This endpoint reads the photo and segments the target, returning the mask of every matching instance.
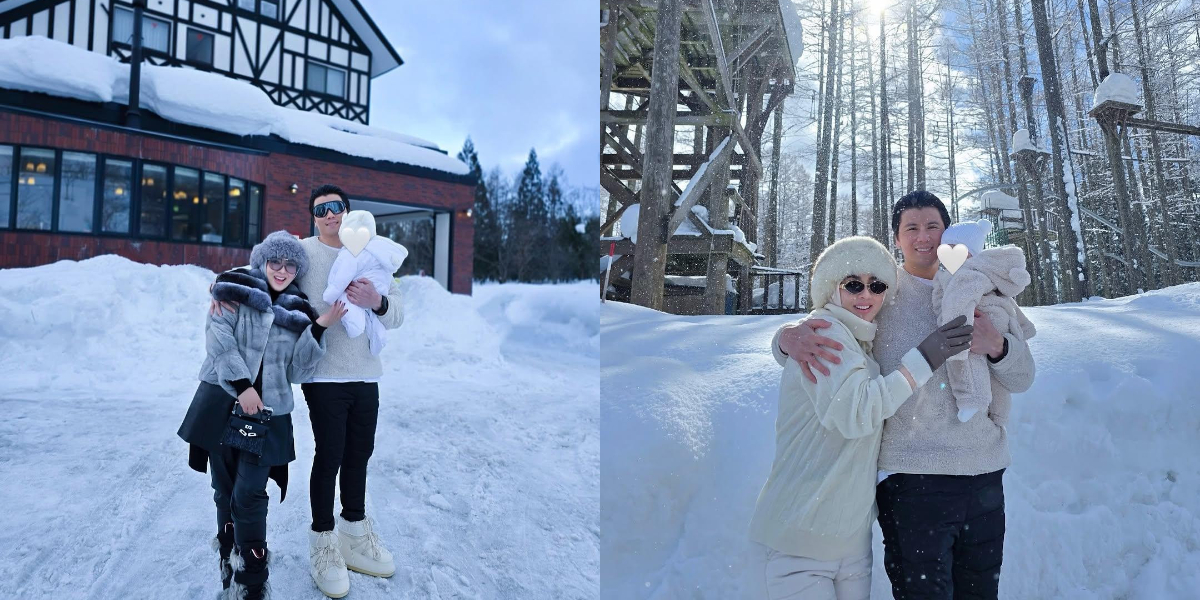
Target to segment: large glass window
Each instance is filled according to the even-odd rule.
[[[409,253],[404,263],[397,272],[398,275],[415,275],[434,276],[435,236],[435,222],[433,213],[426,213],[416,217],[408,217],[379,223],[379,233],[405,246]]]
[[[177,167],[174,170],[174,192],[172,200],[171,222],[172,231],[171,236],[172,240],[189,241],[199,241],[198,219],[197,214],[200,201],[200,179],[199,170]]]
[[[261,240],[260,221],[261,210],[263,198],[263,190],[261,186],[255,185],[250,185],[250,200],[248,213],[249,229],[247,244],[255,244]]]
[[[242,238],[246,223],[245,219],[247,195],[245,181],[230,177],[225,220],[225,244],[239,246],[245,242]]]
[[[23,229],[50,230],[51,226],[52,206],[55,183],[55,150],[28,148],[22,148],[19,155],[19,179],[17,205],[16,226]]]
[[[203,221],[201,227],[201,242],[221,243],[223,238],[223,220],[225,193],[225,177],[219,174],[211,173],[204,173],[203,193],[200,209]]]
[[[310,61],[307,63],[306,80],[306,89],[312,91],[341,97],[345,97],[345,71]]]
[[[170,22],[147,14],[143,12],[142,32],[143,48],[150,50],[154,50],[165,53],[170,53]],[[116,6],[113,15],[113,42],[132,45],[134,18],[133,10],[120,6]]]
[[[212,66],[213,62],[213,57],[214,35],[210,33],[194,28],[190,28],[187,34],[186,59],[191,62],[201,63]]]
[[[58,230],[72,232],[92,232],[95,192],[96,156],[93,154],[63,151],[62,156],[62,163],[59,198]]]
[[[13,158],[14,150],[12,146],[0,146],[0,228],[8,228],[10,220],[12,199],[11,194],[11,188],[13,172]]]
[[[143,164],[141,182],[140,211],[140,220],[139,231],[140,235],[151,237],[164,237],[166,233],[165,217],[167,198],[167,167],[162,165]]]
[[[101,208],[101,228],[103,232],[112,233],[128,233],[129,229],[132,186],[133,162],[128,160],[106,159],[104,165],[103,200]]]

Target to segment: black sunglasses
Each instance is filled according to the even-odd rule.
[[[873,295],[883,295],[888,288],[886,283],[877,280],[872,282],[868,285],[858,280],[850,280],[842,284],[842,287],[852,294],[858,294],[862,292],[864,288],[868,288]]]
[[[266,264],[272,269],[276,271],[286,270],[286,272],[293,275],[297,272],[298,264],[290,260],[274,259],[266,260]]]
[[[322,218],[326,216],[327,212],[331,212],[336,215],[344,212],[346,208],[341,200],[335,200],[322,203],[313,207],[312,212],[313,215],[318,218]]]

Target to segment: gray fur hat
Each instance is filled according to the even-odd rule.
[[[894,290],[897,282],[897,264],[887,248],[872,238],[861,236],[854,236],[840,239],[824,250],[813,265],[810,292],[813,308],[820,308],[830,302],[833,294],[844,279],[851,275],[872,275],[889,286],[889,291]]]
[[[295,262],[297,266],[296,278],[302,277],[307,270],[309,261],[305,251],[297,238],[285,230],[280,230],[271,233],[260,243],[253,247],[250,258],[251,268],[263,270],[266,260],[278,258]]]

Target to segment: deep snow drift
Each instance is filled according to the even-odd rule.
[[[195,266],[151,266],[110,255],[0,273],[0,464],[0,598],[214,598],[220,586],[214,553],[208,545],[217,525],[208,478],[186,467],[187,447],[174,435],[197,384],[196,377],[204,355],[204,325],[211,272]],[[367,506],[396,559],[397,573],[388,581],[351,573],[351,597],[368,598],[595,598],[598,587],[599,552],[598,315],[593,282],[552,286],[480,285],[472,297],[448,294],[430,278],[403,277],[405,323],[390,333],[385,351],[379,428],[369,476]],[[308,576],[309,475],[313,446],[308,411],[297,385],[294,418],[298,460],[291,465],[288,499],[280,505],[278,488],[269,483],[268,543],[273,552],[272,581],[277,599],[323,598]]]
[[[1032,389],[1014,396],[1009,435],[1013,463],[1005,475],[1007,531],[1000,595],[1005,598],[1192,599],[1200,588],[1200,411],[1200,372],[1194,365],[1200,350],[1200,284],[1194,283],[1129,297],[1026,310],[1040,333],[1030,341],[1038,372]],[[764,598],[763,550],[747,539],[747,528],[758,493],[771,467],[780,368],[771,357],[768,344],[776,328],[797,316],[743,317],[679,317],[624,304],[608,303],[601,313],[602,446],[601,479],[601,597],[607,599],[729,599]],[[882,563],[881,533],[875,526],[873,598],[892,598]]]

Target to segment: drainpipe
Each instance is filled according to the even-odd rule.
[[[143,11],[146,6],[146,0],[133,0],[134,7],[132,49],[130,69],[130,83],[129,100],[125,120],[126,125],[133,128],[140,128],[140,87],[142,52]]]

